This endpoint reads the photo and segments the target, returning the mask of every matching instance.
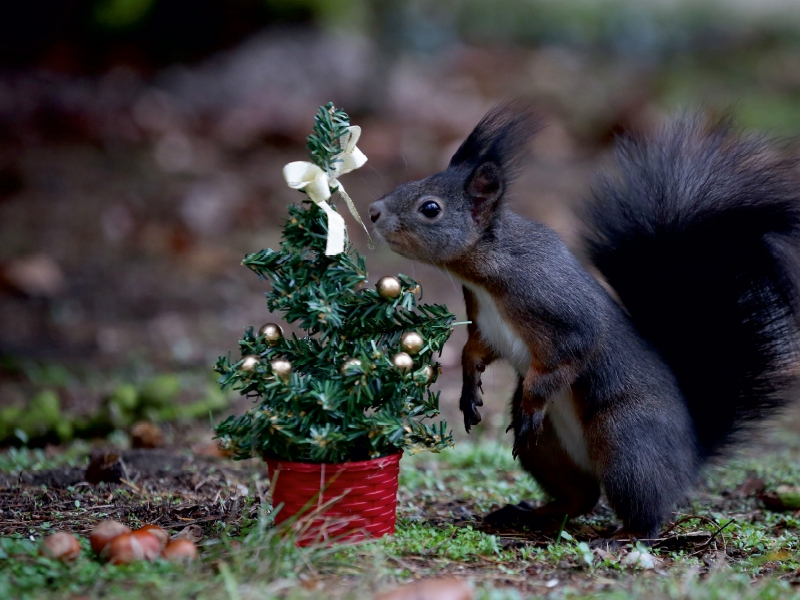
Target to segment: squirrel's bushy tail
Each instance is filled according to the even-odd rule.
[[[621,140],[618,149],[619,173],[602,178],[585,213],[589,229],[586,238],[590,258],[618,294],[639,333],[657,349],[676,376],[695,422],[698,439],[706,455],[711,455],[747,423],[790,400],[798,370],[798,249],[800,245],[800,186],[795,182],[793,161],[782,159],[762,140],[733,134],[727,121],[709,125],[698,117],[679,119],[649,138],[633,136]]]

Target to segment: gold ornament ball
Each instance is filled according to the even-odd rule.
[[[426,365],[424,369],[424,372],[426,376],[426,384],[430,384],[433,380],[435,375],[435,369],[430,365]]]
[[[278,324],[272,323],[267,323],[262,325],[258,332],[259,336],[264,336],[265,340],[269,343],[273,343],[283,338],[283,334],[282,329]]]
[[[286,382],[290,377],[292,371],[292,367],[291,363],[287,360],[282,358],[278,358],[271,361],[270,365],[273,373],[280,379]]]
[[[361,366],[361,361],[356,358],[349,358],[342,364],[341,371],[342,375],[347,375],[354,374],[355,370]]]
[[[257,355],[245,355],[242,359],[239,369],[246,372],[251,372],[255,370],[258,366],[260,362],[260,357]]]
[[[416,355],[425,345],[425,340],[419,333],[412,331],[404,333],[401,337],[400,344],[402,350],[412,355]]]
[[[389,300],[398,298],[403,290],[399,280],[393,276],[385,276],[380,278],[376,284],[376,288],[380,296],[385,299]]]
[[[404,352],[399,352],[393,356],[392,361],[394,367],[401,371],[406,372],[410,371],[413,367],[413,361],[412,357],[408,354]]]

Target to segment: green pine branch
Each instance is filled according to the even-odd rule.
[[[333,103],[329,102],[324,106],[319,108],[315,120],[314,130],[307,138],[307,149],[312,162],[329,173],[331,165],[338,161],[336,156],[341,153],[340,139],[345,135],[350,124],[348,115],[343,111],[334,107]]]

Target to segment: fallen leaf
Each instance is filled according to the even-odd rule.
[[[133,425],[130,435],[131,439],[131,444],[133,448],[155,448],[160,446],[163,442],[163,434],[159,428],[153,423],[149,421],[140,421]]]
[[[198,445],[193,447],[192,450],[195,455],[196,456],[212,458],[232,458],[232,453],[221,448],[219,446],[217,442],[210,442],[210,443]]]
[[[598,547],[593,549],[593,552],[602,560],[613,560],[617,557],[612,553],[604,549]]]
[[[56,295],[65,288],[65,278],[58,264],[50,257],[44,254],[35,254],[11,261],[3,267],[3,277],[10,286],[26,295],[40,297],[51,297]]]
[[[760,500],[764,503],[765,507],[773,511],[796,510],[800,509],[800,487],[785,485],[779,485],[774,492],[765,492],[759,495]]]
[[[740,497],[748,497],[760,494],[764,491],[765,485],[764,481],[753,473],[748,473],[745,481],[732,492],[732,495]]]
[[[186,527],[171,538],[173,541],[181,539],[185,539],[190,541],[196,543],[203,539],[204,535],[202,527],[196,524],[194,524]]]

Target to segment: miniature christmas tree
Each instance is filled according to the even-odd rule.
[[[279,324],[269,323],[256,330],[249,328],[239,343],[241,359],[220,358],[216,365],[222,389],[233,388],[255,399],[255,405],[239,417],[231,416],[215,428],[218,439],[237,458],[262,456],[294,461],[337,463],[385,456],[403,449],[439,451],[453,444],[445,422],[424,423],[438,415],[439,394],[429,390],[439,371],[435,357],[451,334],[454,317],[444,306],[416,304],[422,288],[407,276],[380,278],[375,289],[368,285],[364,258],[348,242],[341,217],[326,201],[337,190],[357,214],[336,177],[363,164],[367,159],[355,146],[360,130],[350,127],[348,115],[329,104],[319,109],[307,146],[311,163],[292,163],[283,170],[290,186],[302,190],[308,197],[299,205],[290,206],[279,252],[268,248],[247,256],[242,263],[273,285],[266,298],[269,311],[282,313],[286,322],[297,324],[306,335],[285,337]]]

